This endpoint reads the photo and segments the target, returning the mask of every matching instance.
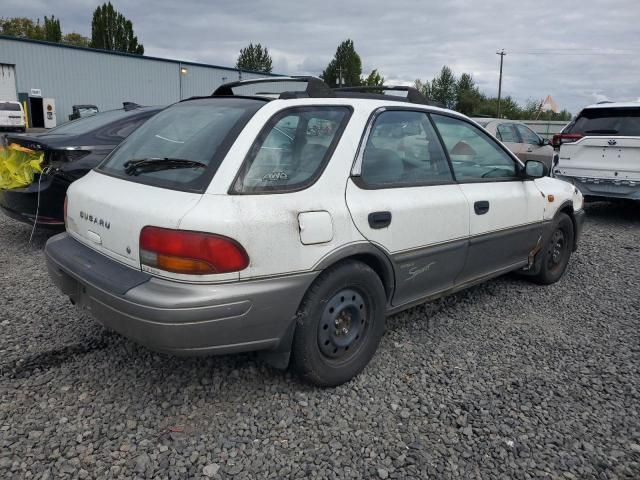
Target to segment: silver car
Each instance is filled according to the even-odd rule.
[[[492,135],[502,142],[505,146],[524,162],[531,160],[535,160],[543,162],[551,172],[554,151],[550,141],[541,137],[522,122],[504,119],[484,118],[472,118],[479,124],[487,130]]]

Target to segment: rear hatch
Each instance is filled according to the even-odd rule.
[[[24,116],[20,105],[16,102],[4,102],[0,101],[0,126],[7,127],[20,127],[24,126]]]
[[[169,190],[126,181],[94,172],[91,172],[80,180],[72,184],[67,193],[67,231],[80,242],[120,262],[136,268],[140,268],[138,243],[141,229],[147,225],[153,225],[166,228],[178,228],[181,219],[201,198],[200,194]]]
[[[100,252],[132,267],[140,268],[139,245],[141,231],[146,226],[178,229],[182,218],[198,203],[238,134],[253,115],[265,102],[261,100],[234,98],[207,98],[187,101],[171,106],[151,118],[126,139],[97,169],[71,185],[68,191],[67,218],[67,229],[76,239]]]
[[[588,179],[596,179],[627,182],[640,181],[640,106],[636,107],[595,107],[584,109],[563,135],[569,138],[561,143],[557,171],[560,175]]]

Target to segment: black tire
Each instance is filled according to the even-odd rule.
[[[573,223],[569,216],[564,213],[560,213],[557,217],[554,224],[552,233],[539,254],[541,257],[541,264],[539,272],[530,278],[536,283],[544,285],[552,284],[558,281],[564,273],[568,265],[573,248],[574,240],[574,230]]]
[[[297,323],[292,346],[292,367],[304,380],[317,386],[330,387],[345,383],[361,372],[373,357],[384,331],[385,321],[386,295],[382,282],[376,273],[367,265],[356,261],[345,261],[326,270],[319,276],[306,293],[298,312]]]

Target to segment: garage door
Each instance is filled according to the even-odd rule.
[[[16,101],[17,99],[16,83],[15,72],[15,66],[12,65],[0,64],[0,100],[5,101],[7,100]]]

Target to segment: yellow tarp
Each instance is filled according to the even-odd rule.
[[[41,173],[44,156],[44,152],[39,152],[29,149],[17,144],[13,143],[6,146],[0,146],[0,189],[7,189],[18,188],[26,186],[33,182],[35,173]]]

